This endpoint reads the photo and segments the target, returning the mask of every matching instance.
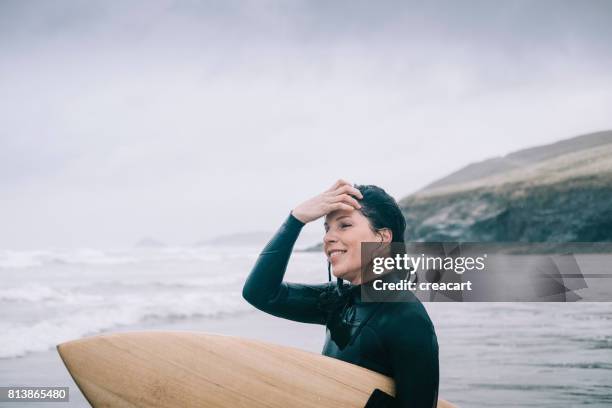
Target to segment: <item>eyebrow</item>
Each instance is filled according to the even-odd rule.
[[[345,215],[338,217],[333,220],[337,221],[340,220],[340,219],[349,217],[350,219],[350,216],[348,215]],[[328,226],[328,223],[326,222],[324,222],[324,226]]]

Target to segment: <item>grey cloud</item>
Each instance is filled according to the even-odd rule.
[[[147,234],[169,242],[188,243],[224,232],[271,229],[293,204],[326,187],[338,177],[383,185],[398,198],[474,160],[611,126],[612,88],[608,23],[611,12],[608,2],[380,2],[280,2],[240,1],[0,2],[0,86],[4,92],[0,104],[0,199],[5,204],[1,218],[0,247],[128,244]]]

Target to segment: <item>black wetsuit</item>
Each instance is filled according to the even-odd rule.
[[[314,285],[283,282],[284,274],[295,242],[304,224],[291,214],[260,254],[243,288],[243,297],[254,306],[261,310],[276,316],[301,322],[327,325],[327,333],[323,354],[373,370],[393,378],[396,385],[395,407],[434,408],[437,403],[439,377],[438,346],[434,328],[424,307],[416,298],[402,302],[366,302],[361,300],[360,286],[340,285],[336,282]]]

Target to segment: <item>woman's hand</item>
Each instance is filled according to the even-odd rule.
[[[360,209],[361,206],[355,198],[362,199],[363,197],[359,190],[354,187],[347,181],[339,179],[332,187],[320,194],[302,203],[292,210],[293,216],[304,223],[311,222],[333,211],[340,210],[349,210]]]

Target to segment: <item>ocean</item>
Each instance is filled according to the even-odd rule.
[[[58,343],[102,332],[147,327],[189,327],[191,322],[213,320],[230,322],[242,316],[260,314],[241,298],[242,285],[261,248],[210,247],[115,250],[80,249],[76,250],[0,251],[0,364],[6,367],[0,371],[0,385],[22,385],[38,356],[49,355]],[[569,407],[587,405],[591,408],[612,406],[612,303],[424,303],[436,328],[440,350],[440,396],[463,407]],[[314,283],[327,281],[326,263],[322,253],[294,252],[285,278],[290,281]],[[310,327],[322,337],[311,343],[295,340],[279,318],[277,333],[283,343],[320,352],[324,331],[322,327]],[[246,326],[235,328],[233,334],[248,336],[254,329]]]

